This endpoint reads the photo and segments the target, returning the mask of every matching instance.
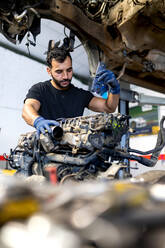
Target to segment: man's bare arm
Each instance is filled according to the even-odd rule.
[[[37,100],[29,98],[29,99],[26,100],[24,105],[23,107],[22,116],[23,118],[26,122],[28,124],[32,126],[33,126],[34,120],[41,115],[38,114],[38,110],[40,109],[40,102]]]
[[[102,112],[111,113],[115,112],[116,109],[119,103],[119,94],[111,94],[111,93],[108,95],[108,99],[106,100],[102,98],[98,97],[93,97],[88,106],[89,109],[96,112]]]
[[[105,92],[108,92],[108,97],[106,100],[102,98],[96,97],[92,98],[88,106],[89,108],[90,109],[97,112],[102,112],[111,113],[115,112],[119,102],[120,86],[119,82],[116,77],[114,73],[106,68],[106,66],[104,62],[100,62],[97,69],[95,78],[94,78],[92,86],[92,92],[96,92],[98,94],[102,96]]]

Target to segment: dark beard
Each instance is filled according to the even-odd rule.
[[[60,81],[55,79],[52,75],[52,78],[54,82],[59,88],[63,89],[67,88],[66,89],[70,87],[70,83],[68,86],[62,86],[61,83],[67,81],[69,81],[71,84],[71,79],[60,80]]]

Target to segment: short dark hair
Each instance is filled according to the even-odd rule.
[[[48,66],[50,67],[53,65],[51,64],[53,59],[55,59],[57,62],[62,63],[63,63],[66,58],[69,57],[70,57],[71,61],[72,59],[70,53],[66,49],[58,47],[57,47],[53,49],[52,48],[49,52],[48,50],[46,61]]]

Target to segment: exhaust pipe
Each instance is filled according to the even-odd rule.
[[[61,140],[61,139],[63,135],[63,129],[59,126],[55,126],[54,128],[53,126],[52,133],[52,137],[56,140],[58,141]]]
[[[56,146],[57,142],[61,140],[63,135],[63,130],[60,126],[56,126],[52,128],[52,134],[47,134],[49,133],[43,134],[41,132],[40,137],[40,141],[45,151],[46,152],[48,153],[54,150]]]

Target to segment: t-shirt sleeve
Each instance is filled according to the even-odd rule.
[[[84,99],[85,107],[89,107],[88,106],[91,100],[94,96],[90,91],[83,90]]]
[[[31,99],[35,99],[38,100],[41,104],[42,100],[41,93],[40,84],[36,84],[34,85],[29,89],[25,99],[24,100],[25,103],[26,99],[33,98]]]

